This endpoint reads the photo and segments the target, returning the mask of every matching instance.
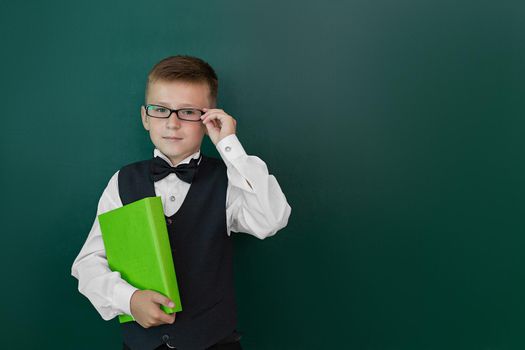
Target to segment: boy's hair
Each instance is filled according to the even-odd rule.
[[[211,100],[213,105],[216,104],[218,91],[218,78],[213,68],[208,63],[201,59],[196,57],[184,55],[175,55],[163,59],[152,68],[148,75],[148,80],[146,85],[145,98],[147,99],[149,85],[156,81],[168,81],[166,82],[178,81],[200,83],[205,82],[209,87]]]

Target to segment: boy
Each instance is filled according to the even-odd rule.
[[[72,275],[79,280],[79,291],[88,298],[103,318],[109,320],[122,313],[133,315],[136,321],[121,324],[125,349],[141,350],[160,349],[241,349],[236,328],[237,318],[233,282],[233,273],[231,232],[247,232],[261,239],[273,235],[287,224],[291,209],[275,178],[269,174],[265,163],[257,157],[247,155],[236,136],[236,119],[216,107],[218,80],[212,67],[199,58],[187,56],[171,56],[157,63],[149,73],[146,89],[146,104],[141,107],[141,120],[154,145],[154,158],[124,166],[112,176],[99,201],[97,215],[149,196],[161,196],[170,240],[183,308],[180,313],[169,315],[160,309],[160,304],[172,307],[174,303],[163,295],[152,290],[139,290],[121,278],[120,273],[109,269],[99,226],[96,218],[86,241],[72,266]],[[205,133],[218,149],[222,160],[205,156],[199,151]]]

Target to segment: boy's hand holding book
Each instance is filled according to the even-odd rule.
[[[131,312],[136,322],[140,324],[143,328],[147,328],[164,324],[173,324],[175,321],[176,313],[170,314],[165,313],[160,307],[160,305],[171,308],[175,307],[174,303],[170,299],[159,293],[151,290],[138,290],[133,293],[130,303]]]

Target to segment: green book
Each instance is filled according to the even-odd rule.
[[[107,212],[98,216],[108,263],[111,270],[120,272],[122,278],[132,285],[142,290],[146,289],[158,292],[168,297],[175,303],[175,307],[171,308],[161,305],[161,309],[167,313],[180,312],[182,309],[166,224],[162,204],[160,197],[148,197]],[[119,315],[120,323],[129,322],[135,319],[130,315]]]

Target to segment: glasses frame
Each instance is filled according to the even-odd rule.
[[[145,104],[147,105],[143,105],[145,109],[147,115],[150,117],[161,119],[169,119],[174,112],[178,119],[180,120],[192,122],[201,122],[201,120],[193,120],[181,118],[178,113],[179,111],[184,110],[197,110],[201,112],[202,114],[206,113],[201,109],[197,108],[188,108],[190,107],[175,109],[171,109],[168,107],[160,105],[152,104]],[[149,106],[154,106],[164,108],[170,111],[169,115],[167,117],[163,117],[153,116],[149,114],[148,109]]]

